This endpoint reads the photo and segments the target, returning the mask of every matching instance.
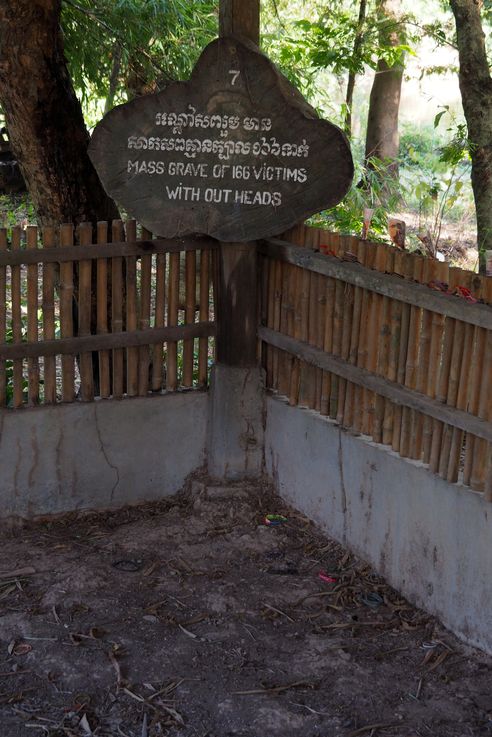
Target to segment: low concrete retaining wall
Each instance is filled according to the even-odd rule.
[[[158,499],[175,493],[182,487],[187,476],[204,465],[207,427],[208,394],[199,392],[187,392],[161,396],[81,403],[12,411],[0,411],[0,518],[19,517],[27,518],[76,510],[109,508]]]
[[[431,473],[420,463],[404,460],[385,447],[343,431],[331,421],[311,411],[289,406],[280,398],[268,397],[267,402],[266,443],[266,466],[283,498],[308,516],[332,536],[369,562],[412,602],[439,617],[443,623],[466,641],[492,654],[492,505],[485,503],[481,496],[457,484],[451,485]]]

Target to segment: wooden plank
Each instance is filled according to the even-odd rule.
[[[84,259],[79,262],[78,281],[78,326],[77,335],[83,337],[87,336],[91,334],[91,310],[92,280],[92,261],[88,259]],[[81,382],[80,393],[80,397],[82,401],[92,401],[94,398],[94,383],[92,354],[89,352],[81,352],[79,359],[80,378]],[[92,244],[92,225],[89,221],[80,224],[78,228],[80,246],[86,246]]]
[[[61,338],[70,340],[73,336],[73,303],[74,297],[73,266],[72,262],[65,262],[60,264],[60,328]],[[75,389],[74,384],[75,378],[74,359],[73,355],[62,355],[62,402],[73,402],[75,398]],[[73,245],[73,224],[62,224],[60,227],[60,247]]]
[[[96,290],[97,310],[97,335],[108,335],[108,262],[106,258],[99,258],[97,261]],[[99,357],[99,393],[102,398],[109,398],[111,394],[111,385],[110,352],[107,350],[100,350],[98,355]],[[97,224],[97,240],[98,244],[103,244],[107,243],[108,237],[108,225],[107,221],[99,221]]]
[[[365,369],[350,364],[339,357],[328,354],[312,346],[271,330],[262,326],[259,330],[259,337],[266,342],[322,369],[333,373],[369,390],[389,399],[397,405],[414,409],[467,432],[471,433],[492,443],[492,423],[472,415],[464,411],[446,405],[437,400],[373,374]]]
[[[43,340],[55,340],[55,265],[52,263],[43,263],[42,290],[42,309],[43,331]],[[54,357],[44,357],[44,404],[52,404],[56,402],[56,361]],[[47,227],[43,228],[43,248],[54,248],[56,240],[54,227]]]
[[[230,36],[234,37],[245,38],[259,46],[260,30],[260,0],[221,0],[219,6],[219,18],[220,36],[225,37]]]
[[[6,286],[7,282],[6,277],[6,266],[0,266],[0,343],[5,343],[6,339]],[[0,407],[6,406],[7,402],[7,398],[6,394],[7,386],[6,363],[4,357],[0,355]],[[7,250],[7,232],[6,228],[0,227],[0,255]]]
[[[135,256],[140,257],[149,253],[174,253],[184,251],[193,251],[205,248],[215,251],[218,247],[218,243],[212,238],[201,236],[178,239],[137,240],[130,242],[116,240],[111,243],[101,243],[84,246],[68,246],[57,248],[48,248],[30,252],[23,250],[18,252],[12,251],[0,252],[0,266],[6,266],[25,265],[37,263],[59,263],[89,259],[124,257]]]
[[[484,304],[471,304],[460,298],[447,295],[443,293],[398,277],[394,275],[382,274],[355,263],[346,262],[305,249],[274,239],[259,241],[260,252],[277,259],[322,274],[403,302],[410,305],[440,313],[452,318],[488,329],[492,329],[492,306]]]
[[[217,300],[217,361],[223,364],[244,367],[257,366],[257,252],[255,243],[220,243],[220,271]]]
[[[215,324],[210,321],[172,327],[150,328],[143,330],[114,332],[107,334],[70,337],[47,341],[43,340],[34,343],[0,344],[0,351],[6,360],[20,360],[24,358],[34,358],[42,356],[53,356],[60,355],[68,357],[83,352],[106,350],[117,350],[133,346],[143,346],[152,345],[160,342],[184,340],[194,338],[207,338],[215,335]]]

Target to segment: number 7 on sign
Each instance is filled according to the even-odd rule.
[[[231,85],[234,86],[241,72],[239,71],[241,70],[230,70],[229,73],[232,77],[231,81]]]

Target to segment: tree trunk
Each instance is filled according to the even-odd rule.
[[[61,0],[3,0],[0,4],[0,101],[4,111],[12,147],[18,160],[39,219],[42,225],[70,222],[92,221],[117,217],[117,211],[113,202],[105,193],[87,154],[89,136],[84,123],[81,107],[73,89],[64,56],[60,28]]]
[[[460,87],[463,107],[468,129],[472,167],[471,177],[477,216],[477,236],[479,255],[480,271],[485,271],[485,250],[492,250],[492,79],[490,74],[480,13],[481,3],[474,0],[451,0],[451,6],[456,22],[460,69],[459,74]]]
[[[390,168],[396,173],[399,148],[399,139],[398,122],[403,72],[403,56],[400,61],[390,67],[384,59],[379,59],[370,96],[365,154],[366,163],[370,166],[370,158],[376,158],[389,164]],[[380,35],[381,44],[385,46],[396,46],[403,42],[403,32],[400,20],[401,4],[400,0],[379,0],[378,15],[382,24]]]
[[[352,132],[352,109],[356,75],[354,70],[349,71],[346,95],[346,109],[344,127],[347,136],[350,137]],[[362,46],[363,38],[363,31],[366,14],[366,0],[360,0],[358,22],[354,42],[353,52],[352,56],[354,65],[355,65]]]

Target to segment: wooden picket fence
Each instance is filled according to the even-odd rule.
[[[268,388],[287,397],[291,404],[310,408],[337,421],[340,425],[389,446],[403,457],[427,463],[431,470],[451,482],[459,481],[492,499],[492,279],[391,247],[301,226],[281,238],[262,242],[262,285],[260,338]],[[478,301],[474,303],[440,291],[447,282],[450,292],[468,289]]]
[[[0,229],[0,406],[16,408],[57,402],[92,401],[95,396],[121,398],[206,385],[215,326],[211,318],[211,265],[216,243],[207,238],[172,241],[156,238],[133,222],[82,223],[76,230],[69,223],[56,228]]]

